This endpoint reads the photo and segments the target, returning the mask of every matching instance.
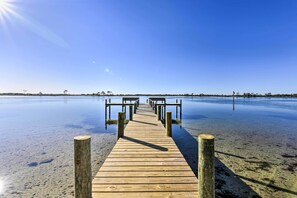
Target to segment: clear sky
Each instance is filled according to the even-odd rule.
[[[110,90],[116,93],[221,93],[229,94],[233,91],[263,93],[297,93],[297,0],[188,0],[184,1],[166,0],[0,0],[0,92],[23,92],[24,88],[27,92],[62,93],[66,88],[71,93],[89,93]]]

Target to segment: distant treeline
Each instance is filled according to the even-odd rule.
[[[297,97],[297,93],[293,94],[274,94],[268,93],[264,94],[252,93],[247,93],[239,94],[239,93],[227,95],[223,94],[202,94],[204,93],[198,94],[193,94],[195,93],[187,94],[189,93],[183,94],[104,94],[100,93],[84,94],[58,94],[40,93],[0,93],[0,96],[49,96],[190,96],[209,97],[244,97],[248,98],[257,97]]]

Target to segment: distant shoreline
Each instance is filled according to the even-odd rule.
[[[0,96],[103,96],[107,97],[114,96],[162,96],[167,97],[165,96],[190,97],[233,97],[233,95],[215,94],[45,94],[47,93],[43,94],[25,93],[27,94],[21,93],[0,93]],[[264,94],[266,95],[259,94],[255,94],[245,93],[247,94],[234,95],[234,97],[247,98],[265,97],[266,98],[275,98],[279,97],[286,98],[297,98],[297,94]]]

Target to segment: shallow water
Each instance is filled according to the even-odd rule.
[[[216,138],[216,144],[215,148],[217,158],[230,169],[247,184],[253,188],[259,196],[268,197],[297,197],[297,99],[273,98],[274,99],[263,98],[252,98],[248,99],[240,98],[235,99],[235,107],[233,111],[233,105],[232,98],[189,98],[184,101],[183,127],[196,138],[199,133],[207,133],[214,134]],[[179,133],[177,128],[176,133]]]
[[[0,97],[0,133],[1,137],[0,148],[0,197],[73,197],[73,137],[82,134],[92,135],[93,174],[98,169],[116,141],[115,135],[116,125],[109,125],[105,130],[104,113],[104,103],[105,97]],[[175,126],[173,133],[174,138],[177,143],[186,145],[189,140],[185,138],[189,131],[194,141],[199,133],[210,133],[216,136],[216,154],[217,158],[254,190],[259,195],[265,197],[297,197],[297,99],[275,98],[236,98],[234,109],[232,98],[202,97],[182,97],[183,101],[183,115],[182,128]],[[119,108],[112,108],[112,119],[116,119]],[[113,102],[121,102],[121,97],[112,97]],[[175,118],[175,107],[170,107],[166,109],[173,112]],[[168,97],[168,102],[175,102],[175,97]],[[196,160],[191,159],[194,172]],[[186,149],[183,155],[192,155]],[[141,102],[145,102],[146,97],[141,97]]]

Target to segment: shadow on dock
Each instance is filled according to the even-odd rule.
[[[215,177],[216,197],[228,198],[239,197],[250,197],[254,198],[261,197],[257,193],[244,182],[240,178],[240,177],[233,172],[219,160],[220,159],[215,158]],[[198,171],[198,143],[196,139],[187,131],[183,128],[181,128],[177,125],[173,125],[173,138],[176,144],[197,177]],[[217,152],[235,157],[243,158],[244,157],[233,155],[234,154],[223,153],[219,151],[215,151]]]
[[[163,147],[158,145],[153,144],[137,139],[126,136],[124,136],[121,138],[138,144],[139,144],[150,147],[151,148],[156,149],[162,151],[168,151],[168,148]]]

